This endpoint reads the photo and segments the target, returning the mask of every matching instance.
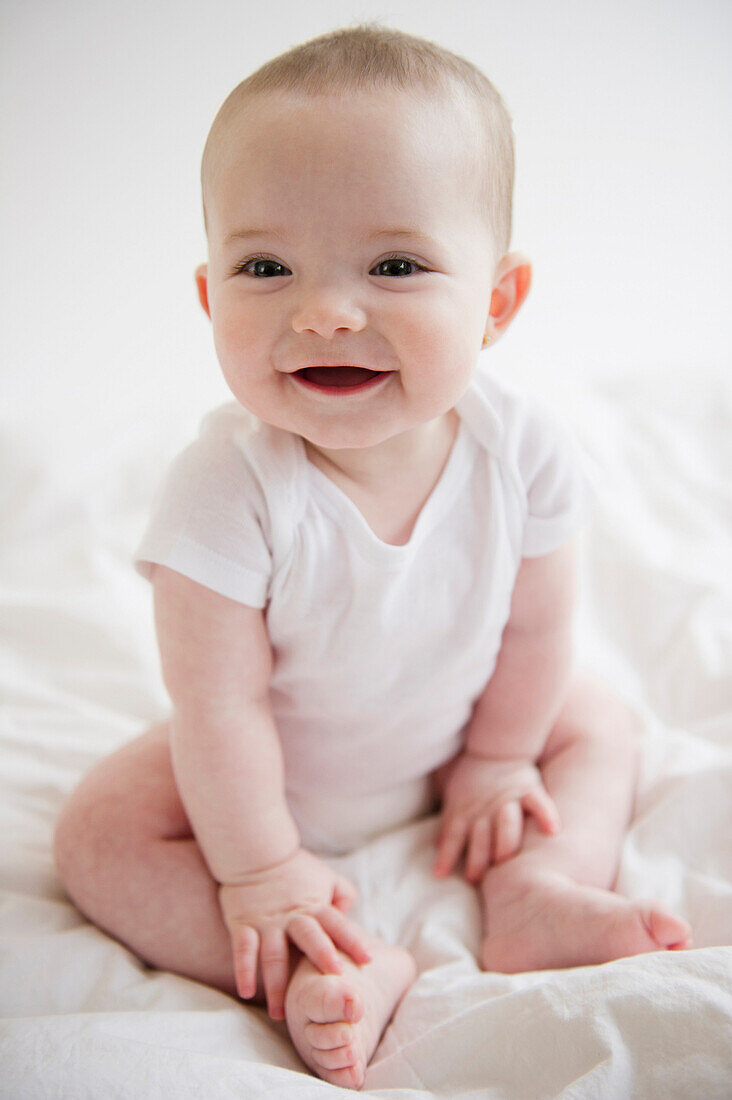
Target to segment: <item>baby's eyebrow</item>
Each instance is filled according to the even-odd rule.
[[[271,238],[283,238],[283,233],[275,228],[253,228],[235,230],[226,235],[224,239],[224,246],[236,241],[244,241],[253,238],[261,237],[265,236]]]
[[[365,233],[362,238],[363,242],[372,241],[379,241],[383,239],[394,240],[408,240],[434,247],[438,242],[433,238],[416,228],[402,227],[397,226],[380,229]],[[268,228],[244,228],[231,231],[225,237],[223,243],[225,247],[234,242],[242,242],[254,238],[266,237],[270,239],[283,239],[285,235],[283,231],[276,227]]]
[[[436,243],[434,239],[417,229],[398,227],[389,227],[375,232],[370,235],[372,240],[377,240],[383,238],[395,239],[396,238],[408,238],[426,244],[434,245]]]

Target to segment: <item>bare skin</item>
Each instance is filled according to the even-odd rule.
[[[289,983],[285,1005],[286,1021],[292,1041],[306,1065],[317,1075],[335,1085],[358,1089],[363,1085],[365,1073],[381,1036],[401,999],[416,977],[416,966],[411,955],[401,948],[389,946],[372,937],[367,941],[374,961],[362,967],[356,966],[346,955],[340,955],[344,976],[324,975],[306,959],[302,959]]]
[[[623,836],[631,816],[636,766],[635,717],[611,694],[590,681],[579,681],[553,730],[538,766],[543,784],[558,810],[562,828],[551,835],[527,818],[522,847],[514,856],[492,864],[479,885],[484,912],[484,936],[480,959],[483,968],[507,973],[602,963],[620,957],[667,949],[676,950],[691,946],[690,926],[656,900],[630,900],[613,892]]]
[[[481,892],[485,913],[485,936],[481,952],[481,964],[484,969],[509,973],[597,964],[618,958],[667,949],[676,950],[690,946],[689,926],[656,901],[631,901],[609,890],[585,886],[564,875],[536,871],[522,879],[517,869],[507,865],[486,877]]]
[[[592,964],[644,952],[689,946],[690,927],[657,901],[630,901],[614,893],[623,838],[631,819],[637,779],[637,717],[604,685],[573,671],[571,642],[576,570],[570,545],[543,557],[523,559],[513,590],[511,610],[495,669],[473,711],[462,753],[437,773],[436,782],[443,803],[434,872],[439,878],[454,870],[463,852],[465,877],[479,888],[485,914],[481,962],[486,969],[510,972]]]
[[[56,861],[65,886],[78,908],[92,921],[125,944],[150,965],[179,973],[236,996],[231,940],[221,913],[217,884],[210,875],[196,843],[176,787],[171,766],[167,726],[161,724],[106,758],[86,775],[64,810],[56,832]],[[337,953],[341,975],[322,973],[294,949],[290,949],[294,971],[287,988],[284,1011],[270,1012],[276,1018],[285,1017],[292,1041],[309,1070],[341,1087],[360,1088],[368,1064],[386,1026],[417,972],[410,953],[363,934],[373,961],[361,967],[343,952]],[[256,993],[248,1003],[269,1004],[259,967]]]

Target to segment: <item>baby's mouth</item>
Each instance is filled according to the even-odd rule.
[[[322,386],[334,386],[341,387],[356,386],[368,381],[381,373],[363,367],[351,366],[313,366],[301,369],[296,373],[310,382]]]

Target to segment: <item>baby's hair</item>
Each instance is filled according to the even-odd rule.
[[[441,94],[457,101],[463,92],[478,110],[484,136],[483,162],[485,166],[484,191],[489,219],[499,255],[506,252],[510,241],[514,171],[514,149],[511,119],[500,95],[483,73],[469,61],[427,40],[374,24],[366,24],[331,32],[301,44],[270,60],[236,86],[223,103],[212,124],[203,153],[201,172],[205,222],[206,218],[205,196],[207,179],[219,140],[246,100],[256,95],[272,93],[294,93],[308,96],[392,87],[399,90]]]

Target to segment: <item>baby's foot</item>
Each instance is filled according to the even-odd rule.
[[[373,961],[359,967],[340,953],[343,976],[321,974],[306,958],[301,960],[290,982],[286,995],[285,1016],[292,1041],[305,1064],[318,1076],[333,1084],[358,1090],[363,1084],[366,1069],[396,1006],[416,977],[416,967],[411,955],[403,949],[389,946],[373,938],[367,942]]]
[[[507,863],[488,872],[481,888],[485,913],[486,936],[481,947],[481,964],[484,969],[507,973],[598,964],[618,958],[662,950],[679,950],[691,946],[690,926],[656,901],[633,901],[606,890],[581,885],[560,874],[532,877],[511,875],[511,864]]]

